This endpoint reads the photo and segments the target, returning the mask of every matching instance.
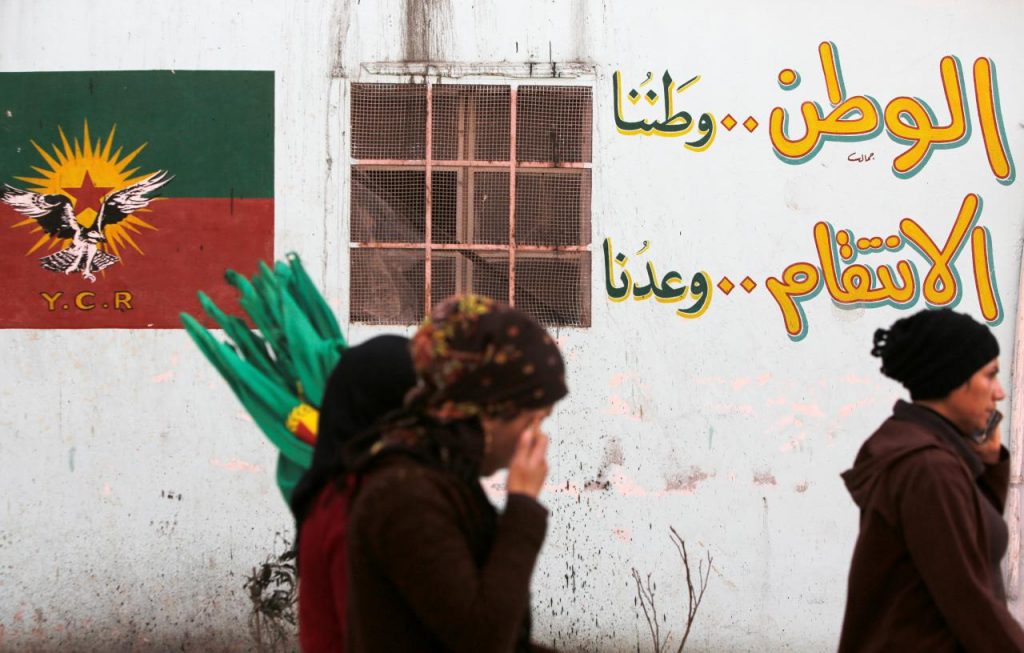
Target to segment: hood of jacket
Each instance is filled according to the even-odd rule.
[[[975,478],[984,471],[983,464],[954,426],[939,414],[923,406],[900,400],[894,406],[893,413],[862,446],[852,468],[841,474],[847,488],[858,507],[864,509],[870,501],[870,497],[884,473],[909,456],[929,448],[939,448],[947,450],[961,458]]]

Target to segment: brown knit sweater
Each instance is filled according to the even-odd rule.
[[[547,512],[537,501],[523,495],[510,494],[504,514],[498,516],[476,480],[468,483],[452,474],[422,465],[404,456],[392,456],[366,475],[350,511],[348,562],[349,584],[348,634],[350,653],[389,651],[451,651],[480,653],[528,650],[529,585],[533,568],[545,535]]]
[[[840,653],[897,651],[901,653],[959,651],[1024,652],[1024,632],[1010,614],[1005,603],[999,565],[1007,544],[1007,530],[1001,516],[1008,487],[1009,461],[1005,448],[997,465],[984,465],[953,425],[938,414],[922,406],[899,401],[889,419],[864,443],[852,469],[842,475],[861,512],[860,531],[851,562],[846,610],[839,647]]]

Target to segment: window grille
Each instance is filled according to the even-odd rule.
[[[474,292],[516,305],[548,326],[590,326],[592,95],[590,87],[539,85],[382,84],[358,83],[352,86],[351,256],[350,319],[370,324],[413,324],[420,321],[433,304],[455,293]]]

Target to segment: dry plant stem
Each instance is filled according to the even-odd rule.
[[[687,552],[685,543],[673,527],[670,527],[671,534],[670,536],[682,559],[688,590],[688,606],[686,627],[680,644],[676,653],[681,653],[684,648],[696,616],[697,611],[702,600],[710,577],[710,572],[713,559],[709,551],[707,555],[708,568],[705,572],[703,559],[698,565],[698,574],[699,592],[695,591]]]
[[[632,574],[637,588],[637,592],[649,629],[653,641],[655,653],[661,653],[662,649],[662,641],[660,635],[660,628],[658,622],[654,598],[654,591],[651,579],[651,573],[646,576],[646,588],[641,579],[640,573],[634,568],[632,568]],[[650,607],[650,612],[648,609],[648,604]]]
[[[708,584],[713,560],[709,552],[706,556],[707,568],[704,564],[705,560],[701,560],[698,566],[697,584],[695,585],[685,543],[674,528],[670,526],[670,537],[681,559],[688,592],[688,602],[685,628],[681,641],[674,651],[681,653],[684,649]],[[655,586],[649,573],[645,582],[636,568],[632,568],[632,575],[637,589],[637,597],[647,622],[655,653],[662,653],[669,650],[672,634],[669,630],[662,639],[655,601]]]

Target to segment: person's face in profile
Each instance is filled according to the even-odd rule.
[[[541,408],[524,410],[512,418],[502,419],[482,417],[481,422],[485,435],[485,439],[488,444],[481,467],[481,475],[487,476],[507,467],[512,458],[520,438],[524,431],[532,428],[539,429],[543,420],[551,414],[552,406],[547,406]]]
[[[997,357],[977,371],[962,385],[952,391],[945,400],[950,413],[950,418],[963,432],[968,434],[984,428],[992,412],[996,410],[996,402],[1003,400],[1006,395],[998,379],[999,366]]]

